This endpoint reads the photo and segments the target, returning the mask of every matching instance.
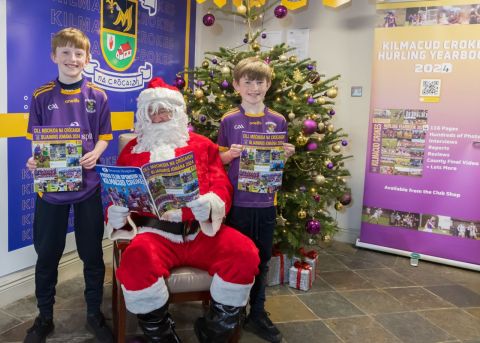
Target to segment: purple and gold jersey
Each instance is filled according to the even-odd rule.
[[[262,133],[275,132],[287,132],[287,123],[283,115],[265,107],[263,112],[256,114],[246,114],[243,108],[239,107],[228,112],[222,117],[219,131],[218,142],[219,148],[221,152],[229,150],[231,144],[241,144],[242,132],[258,132]],[[233,205],[240,207],[253,207],[260,208],[269,207],[274,205],[275,193],[255,193],[242,191],[238,190],[239,158],[235,158],[230,164],[228,175],[231,182],[234,188]]]
[[[105,92],[92,83],[84,79],[79,88],[71,90],[62,89],[57,79],[48,83],[36,89],[33,94],[30,108],[30,112],[26,138],[32,140],[33,126],[76,126],[81,127],[81,133],[83,154],[92,151],[99,140],[112,140],[111,115]],[[88,198],[96,191],[100,183],[99,178],[94,169],[89,170],[83,169],[83,186],[80,191],[72,192],[60,192],[44,193],[42,198],[53,204],[67,204],[80,202]]]

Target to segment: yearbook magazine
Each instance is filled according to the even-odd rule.
[[[251,132],[242,132],[242,142],[243,148],[240,158],[238,184],[238,189],[242,191],[257,193],[274,193],[281,187],[283,172],[285,161],[285,154],[283,144],[286,140],[286,132],[265,133]]]
[[[119,206],[128,207],[130,211],[151,213],[160,218],[163,213],[171,209],[177,209],[183,207],[188,202],[197,199],[199,194],[198,178],[194,160],[194,156],[191,152],[170,160],[159,162],[154,162],[146,164],[140,168],[136,167],[126,167],[97,165],[96,170],[101,177],[102,198],[105,208],[112,204]]]
[[[33,173],[34,179],[34,192],[52,192],[77,191],[82,188],[82,168],[79,161],[82,155],[82,151],[81,128],[69,126],[37,126],[33,128],[32,155],[38,166]]]

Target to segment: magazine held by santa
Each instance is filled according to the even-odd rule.
[[[184,207],[186,203],[199,198],[199,192],[198,179],[193,152],[190,152],[175,158],[164,161],[147,163],[140,168],[136,167],[126,167],[97,165],[96,170],[101,179],[102,199],[105,209],[111,204],[124,207],[128,207],[131,212],[151,213],[159,218],[168,210]]]

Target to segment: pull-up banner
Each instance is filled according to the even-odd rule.
[[[361,234],[359,242],[436,257],[480,266],[480,207],[479,203],[480,185],[480,146],[479,86],[480,74],[480,1],[449,1],[392,2],[377,5],[377,26],[375,30],[371,107]]]

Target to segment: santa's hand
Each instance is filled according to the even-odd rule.
[[[182,221],[182,213],[181,209],[173,209],[165,212],[160,218],[162,220],[172,222],[177,222],[177,223]]]
[[[229,150],[229,153],[232,160],[240,156],[241,152],[242,152],[243,146],[238,144],[232,144]]]
[[[210,219],[211,205],[210,200],[206,197],[202,195],[199,195],[201,196],[197,199],[187,203],[186,206],[190,208],[196,220],[203,222],[204,222]]]
[[[285,156],[287,159],[292,156],[295,152],[295,146],[293,144],[289,143],[283,143],[283,147],[285,152]]]
[[[108,208],[108,223],[115,229],[119,229],[126,225],[128,214],[129,216],[129,209],[126,207],[119,206],[115,205],[113,205]]]

